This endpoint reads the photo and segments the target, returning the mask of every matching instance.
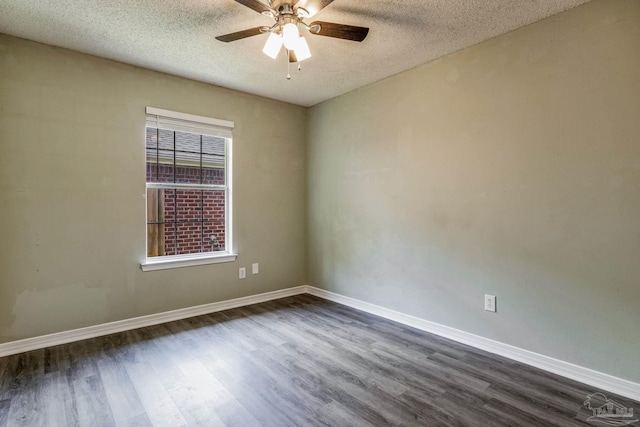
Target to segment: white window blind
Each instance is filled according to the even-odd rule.
[[[231,138],[234,123],[229,121],[194,115],[151,107],[146,107],[146,121],[147,127],[185,132],[216,137]]]

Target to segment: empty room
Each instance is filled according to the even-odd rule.
[[[640,426],[640,0],[156,0],[0,0],[0,427],[35,426]]]

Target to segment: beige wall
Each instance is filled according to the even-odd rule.
[[[313,107],[308,117],[308,249],[310,284],[479,335],[639,382],[640,325],[640,0],[596,0],[585,5]],[[483,312],[483,294],[497,294],[498,313]]]
[[[305,280],[305,109],[291,105],[2,35],[0,37],[0,343],[8,341],[301,285]],[[143,273],[138,267],[145,254],[145,208],[144,111],[146,105],[234,121],[234,202],[235,246],[239,254],[237,262]],[[260,262],[260,274],[238,281],[238,267],[250,267],[251,262]]]

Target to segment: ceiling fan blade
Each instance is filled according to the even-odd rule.
[[[241,4],[258,12],[258,13],[273,12],[273,10],[266,4],[258,0],[234,0],[237,2]]]
[[[369,28],[318,21],[316,21],[310,24],[311,32],[313,34],[361,42],[368,36]],[[315,31],[317,27],[319,25],[319,29]]]
[[[299,0],[296,6],[303,8],[309,12],[309,17],[311,17],[318,13],[321,10],[333,2],[333,0]]]
[[[249,29],[245,30],[224,35],[215,37],[218,40],[224,42],[229,42],[253,36],[258,35],[263,33],[263,27],[256,27]]]

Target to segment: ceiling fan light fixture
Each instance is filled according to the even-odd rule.
[[[311,57],[312,56],[307,42],[305,38],[302,35],[298,40],[295,47],[295,53],[298,60],[298,62],[302,61]]]
[[[276,59],[284,41],[282,39],[278,34],[271,32],[263,49],[263,51],[265,54],[273,59]]]
[[[271,26],[256,27],[219,36],[215,36],[217,40],[227,43],[262,34],[269,32],[269,36],[263,48],[263,52],[268,56],[274,59],[278,57],[283,44],[287,51],[287,70],[291,63],[296,63],[300,71],[300,62],[312,57],[309,47],[305,38],[301,36],[299,28],[301,26],[307,29],[309,34],[340,39],[362,42],[367,36],[370,28],[319,21],[308,24],[304,21],[334,1],[335,0],[234,0],[237,2],[257,12],[274,20]],[[286,77],[290,79],[289,72]]]
[[[282,40],[284,45],[287,49],[291,50],[295,49],[296,46],[300,37],[300,34],[297,26],[295,23],[289,22],[282,27]]]

